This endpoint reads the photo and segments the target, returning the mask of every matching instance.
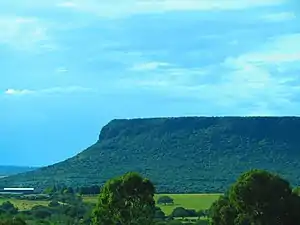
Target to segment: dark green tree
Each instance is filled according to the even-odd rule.
[[[165,204],[163,205],[170,204],[174,204],[174,199],[168,196],[160,196],[157,201],[157,204]]]
[[[44,219],[51,216],[51,211],[48,207],[37,205],[38,206],[34,206],[31,210],[32,215],[36,218],[39,219]]]
[[[232,187],[229,193],[230,202],[234,205],[238,212],[242,213],[253,221],[254,223],[267,225],[268,224],[272,225],[277,224],[281,224],[286,225],[284,220],[287,214],[290,215],[289,208],[290,201],[292,194],[292,190],[288,182],[278,176],[263,170],[252,170],[243,174]]]
[[[54,194],[58,191],[56,186],[54,185],[50,187],[48,187],[42,192],[45,194],[53,195]]]
[[[167,225],[182,225],[184,224],[180,221],[178,220],[173,220],[168,222],[167,221]]]
[[[15,217],[11,219],[1,219],[0,224],[1,225],[26,225],[26,223],[23,219],[16,217]]]
[[[296,195],[300,196],[300,187],[296,187],[293,189],[293,193],[298,194]]]
[[[65,188],[65,189],[63,193],[66,194],[74,194],[75,192],[73,188],[72,187],[69,187]]]
[[[174,217],[180,217],[184,218],[185,217],[189,217],[190,215],[189,211],[182,207],[177,207],[172,211],[171,215]]]
[[[200,219],[202,217],[208,216],[207,215],[207,214],[206,210],[199,210],[196,212],[196,216]]]
[[[160,209],[162,208],[156,207],[155,210],[155,214],[154,218],[160,220],[162,220],[166,218],[166,217],[165,213]]]
[[[244,214],[238,214],[234,221],[234,225],[252,225],[252,219],[248,216]]]
[[[0,205],[0,209],[4,211],[9,214],[17,214],[18,212],[18,208],[14,206],[11,202],[7,201],[5,202],[4,202]]]
[[[208,220],[200,220],[196,221],[193,225],[209,225],[210,224]]]
[[[48,205],[50,208],[59,207],[60,205],[58,201],[53,200],[51,201],[50,201]]]
[[[154,197],[155,189],[151,181],[142,177],[136,173],[131,172],[121,176],[107,181],[101,190],[96,208],[93,212],[92,219],[94,225],[115,225],[119,224],[124,225],[149,225],[153,223],[155,211],[155,204]]]
[[[210,209],[210,211],[209,213],[211,218],[212,224],[213,225],[233,225],[236,217],[237,217],[237,212],[235,208],[230,202],[229,198],[226,196],[221,196],[217,201],[213,203]]]

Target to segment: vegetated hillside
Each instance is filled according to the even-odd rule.
[[[30,171],[37,169],[38,168],[30,167],[14,166],[0,166],[0,177],[2,177],[16,174],[21,173],[27,172]]]
[[[99,137],[99,141],[78,155],[63,162],[34,171],[6,178],[0,180],[0,186],[34,186],[40,188],[58,183],[63,183],[69,186],[86,186],[94,184],[102,184],[108,179],[129,171],[136,171],[150,178],[156,185],[158,192],[222,192],[243,172],[253,168],[266,169],[280,174],[297,186],[300,182],[300,141],[299,137],[300,125],[300,118],[296,117],[181,117],[179,118],[161,118],[147,119],[113,120],[107,125],[103,127]]]

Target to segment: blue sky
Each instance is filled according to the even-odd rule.
[[[298,0],[121,0],[100,1],[96,0],[75,0],[71,1],[55,0],[10,0],[0,2],[0,154],[0,165],[23,165],[40,166],[54,163],[74,155],[95,142],[102,126],[112,119],[119,118],[203,115],[239,115],[243,116],[262,115],[299,115],[300,109],[300,5]]]

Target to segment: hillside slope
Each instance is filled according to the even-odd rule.
[[[153,180],[159,192],[216,192],[223,191],[243,172],[252,168],[260,168],[280,173],[294,184],[300,184],[300,142],[299,138],[300,124],[300,118],[295,117],[181,117],[179,118],[160,118],[148,119],[114,120],[103,128],[99,137],[99,141],[78,155],[63,162],[34,171],[6,178],[0,180],[0,186],[33,186],[42,188],[56,183],[63,183],[67,185],[78,186],[96,184],[101,184],[112,177],[130,171],[137,171]]]

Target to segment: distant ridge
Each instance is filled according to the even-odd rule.
[[[39,168],[37,167],[33,167],[17,166],[1,166],[0,164],[0,178],[3,177],[4,177],[17,174],[20,173],[31,171]]]
[[[76,156],[59,163],[33,171],[0,179],[0,186],[26,186],[42,188],[56,184],[63,184],[74,187],[98,184],[103,184],[106,180],[129,171],[137,171],[150,178],[156,185],[158,192],[220,192],[225,190],[242,172],[254,168],[266,169],[280,174],[296,185],[300,185],[300,117],[179,117],[173,118],[125,119],[113,120],[103,127],[97,142]]]

